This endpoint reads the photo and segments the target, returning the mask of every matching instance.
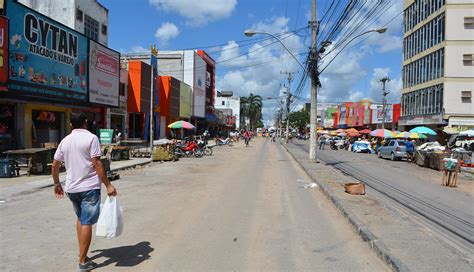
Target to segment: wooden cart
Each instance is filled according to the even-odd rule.
[[[46,147],[48,148],[32,148],[13,150],[9,150],[2,153],[7,156],[7,159],[14,159],[18,161],[23,162],[26,166],[28,175],[44,173],[48,171],[48,164],[52,163],[53,158],[56,148]]]

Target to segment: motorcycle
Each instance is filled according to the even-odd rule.
[[[202,140],[198,140],[197,143],[198,147],[202,149],[204,154],[204,155],[208,156],[212,156],[213,152],[212,147],[214,146],[208,146],[206,142]]]
[[[174,151],[175,156],[180,157],[182,157],[187,156],[185,157],[193,156],[197,158],[203,157],[204,153],[203,149],[199,147],[195,141],[189,141],[183,145],[179,144],[176,144]]]
[[[335,141],[331,141],[330,144],[331,151],[332,150],[338,150],[338,146],[336,145]]]
[[[232,140],[228,137],[225,139],[218,139],[216,140],[216,144],[219,146],[223,145],[227,145],[232,146]]]

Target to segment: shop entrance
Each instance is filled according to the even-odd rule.
[[[14,105],[4,104],[0,104],[0,152],[12,149],[16,149],[15,124],[15,109]]]
[[[116,129],[120,132],[122,136],[125,135],[125,116],[121,115],[111,114],[110,117],[110,123],[111,129]]]
[[[142,122],[143,124],[143,114],[141,113],[129,113],[129,138],[142,138],[143,127]]]
[[[63,112],[40,110],[32,110],[32,147],[42,147],[43,143],[53,142],[58,143],[65,137],[66,124],[65,123],[65,113]]]

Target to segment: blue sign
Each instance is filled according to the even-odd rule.
[[[83,35],[13,0],[8,0],[6,8],[10,22],[9,41],[9,81],[8,92],[20,97],[51,101],[56,100],[63,102],[71,102],[86,101],[87,95],[87,65],[88,39]]]

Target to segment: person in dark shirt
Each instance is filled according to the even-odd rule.
[[[414,143],[413,140],[408,139],[406,143],[406,150],[407,156],[407,160],[411,161],[413,158],[414,153],[415,149]]]

